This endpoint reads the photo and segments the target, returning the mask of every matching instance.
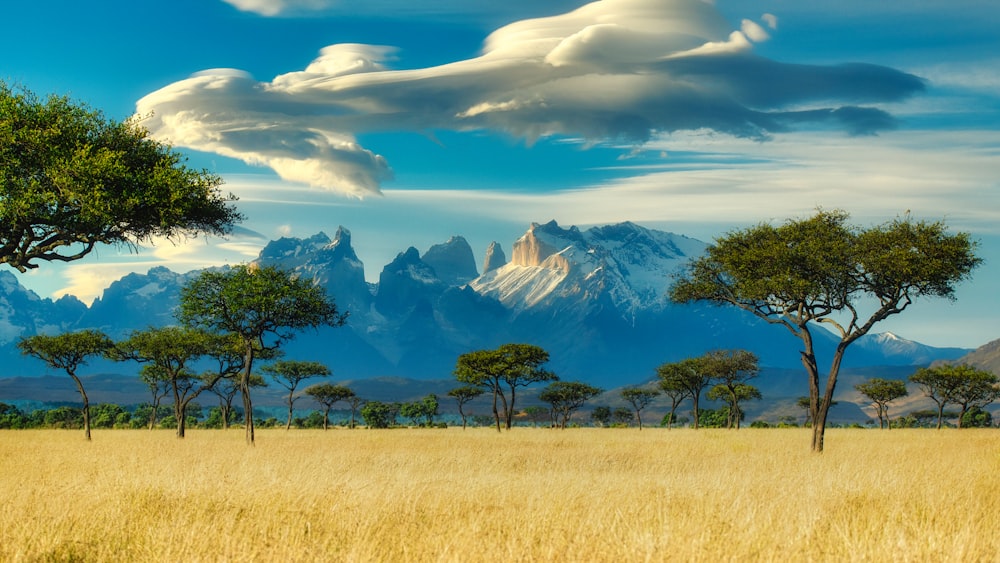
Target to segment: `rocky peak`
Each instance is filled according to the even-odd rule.
[[[452,286],[462,286],[479,276],[472,250],[465,238],[460,236],[453,236],[446,243],[434,245],[420,259],[434,270],[438,278],[446,284]]]
[[[499,243],[495,241],[491,242],[486,251],[483,267],[483,274],[500,268],[506,265],[507,261],[506,257]]]

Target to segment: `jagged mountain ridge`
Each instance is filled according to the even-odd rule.
[[[285,346],[288,357],[325,362],[342,378],[394,376],[422,379],[448,379],[458,354],[510,342],[530,342],[551,352],[550,368],[562,377],[613,387],[650,379],[657,365],[720,348],[744,348],[758,352],[764,365],[777,368],[798,368],[798,341],[782,328],[769,325],[736,309],[703,305],[683,306],[670,304],[664,294],[672,272],[705,250],[704,242],[627,223],[582,230],[551,223],[534,224],[512,245],[509,262],[499,244],[490,244],[481,275],[466,239],[456,236],[422,254],[411,246],[383,268],[376,285],[365,281],[364,266],[353,249],[350,232],[341,226],[332,239],[322,232],[306,239],[284,238],[268,243],[256,262],[286,269],[325,288],[350,315],[347,326],[304,332]],[[180,274],[156,267],[145,274],[130,274],[112,284],[90,308],[70,297],[56,302],[41,299],[20,287],[12,273],[0,278],[0,333],[10,336],[0,349],[0,360],[7,360],[5,376],[40,373],[38,362],[20,357],[11,343],[18,335],[98,327],[116,338],[151,325],[170,324],[181,286],[199,272]],[[875,334],[849,350],[846,365],[911,364],[958,357],[968,350],[942,350],[915,344],[908,351],[900,339],[878,341]]]

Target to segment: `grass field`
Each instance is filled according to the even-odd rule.
[[[828,430],[825,454],[809,454],[809,430],[568,429],[516,429],[502,435],[488,429],[259,431],[257,447],[246,447],[242,431],[193,430],[181,441],[170,431],[96,430],[91,444],[77,430],[0,431],[0,561],[858,561],[996,561],[1000,555],[1000,432],[993,430]]]

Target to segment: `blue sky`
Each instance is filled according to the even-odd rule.
[[[810,214],[817,206],[847,209],[858,224],[881,223],[907,211],[973,233],[987,262],[959,291],[957,303],[923,301],[877,328],[930,344],[975,347],[1000,336],[1000,302],[995,281],[1000,275],[1000,104],[1000,6],[987,0],[716,0],[626,0],[471,3],[466,0],[177,0],[171,3],[112,0],[96,3],[53,0],[5,5],[5,33],[0,36],[0,79],[42,94],[67,94],[121,120],[138,113],[152,133],[188,154],[191,165],[221,174],[249,218],[230,239],[163,242],[133,255],[109,247],[75,264],[46,266],[19,279],[44,297],[72,293],[89,302],[119,276],[161,265],[180,271],[251,260],[268,239],[349,229],[370,280],[407,245],[423,250],[456,234],[466,236],[480,260],[490,240],[507,249],[532,221],[584,227],[628,220],[710,241],[730,229]]]

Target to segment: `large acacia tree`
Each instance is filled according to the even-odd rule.
[[[549,359],[549,353],[538,346],[512,343],[501,345],[498,349],[473,351],[462,355],[458,358],[454,374],[458,382],[481,387],[492,393],[493,397],[492,405],[497,431],[501,430],[501,414],[504,419],[504,426],[508,431],[511,427],[515,410],[516,388],[530,385],[535,383],[558,380],[557,376],[542,367]],[[498,406],[498,399],[502,404],[502,413]]]
[[[0,81],[0,264],[5,263],[22,272],[38,267],[37,261],[72,261],[84,257],[100,243],[134,248],[159,236],[174,239],[201,234],[225,235],[243,218],[232,205],[236,196],[220,194],[221,177],[185,167],[183,157],[168,146],[149,138],[148,132],[131,119],[119,123],[88,107],[55,95],[42,100],[26,90],[15,90]]]
[[[779,226],[765,223],[727,233],[710,246],[704,255],[692,261],[669,288],[672,301],[683,303],[700,301],[737,306],[770,323],[782,325],[802,341],[801,360],[808,376],[812,430],[812,451],[822,452],[827,417],[844,354],[849,346],[879,322],[908,308],[916,298],[927,296],[954,299],[956,284],[968,278],[982,260],[975,253],[977,245],[967,233],[949,233],[945,223],[914,220],[908,214],[886,223],[865,228],[849,225],[847,212],[819,210],[812,218],[790,220]],[[820,322],[831,328],[839,338],[829,363],[825,385],[821,387],[820,368],[812,332]]]
[[[227,270],[206,270],[182,288],[177,316],[182,323],[222,334],[228,334],[237,339],[241,345],[243,357],[242,370],[239,376],[239,388],[243,401],[247,444],[254,445],[254,428],[253,407],[250,393],[253,362],[260,354],[274,351],[301,330],[323,326],[342,326],[346,319],[346,313],[341,313],[322,288],[274,267],[258,267],[254,265],[240,265]]]
[[[91,440],[91,433],[89,400],[82,382],[77,373],[78,368],[87,364],[88,357],[104,355],[114,344],[109,337],[97,330],[83,330],[55,335],[36,335],[20,339],[17,345],[23,354],[30,355],[43,361],[50,367],[63,370],[72,378],[81,396],[84,431],[86,440]]]

